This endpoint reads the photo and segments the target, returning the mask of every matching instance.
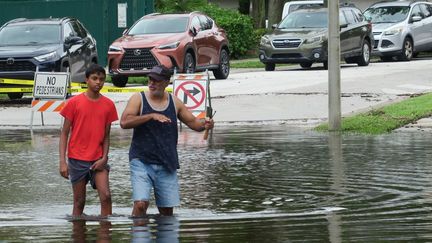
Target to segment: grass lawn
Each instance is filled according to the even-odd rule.
[[[406,100],[364,113],[342,119],[342,132],[372,134],[381,134],[390,132],[395,129],[396,129],[425,117],[428,117],[432,115],[432,93],[426,94],[410,98]],[[323,131],[328,131],[328,124],[326,123],[318,126],[314,130]]]

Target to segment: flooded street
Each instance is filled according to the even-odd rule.
[[[110,163],[111,167],[110,180],[114,216],[102,221],[94,220],[70,222],[66,216],[72,212],[72,193],[70,183],[58,174],[58,130],[30,132],[26,130],[0,131],[0,241],[13,242],[30,241],[34,242],[85,241],[117,242],[124,241],[149,242],[205,242],[371,242],[405,241],[432,242],[432,133],[395,133],[381,136],[343,135],[320,133],[300,128],[274,125],[257,126],[217,126],[208,141],[204,141],[201,134],[183,128],[179,135],[181,206],[174,209],[175,217],[159,217],[153,200],[150,205],[149,219],[133,220],[129,218],[132,207],[128,160],[128,151],[130,140],[130,131],[114,129],[111,136]],[[96,216],[99,212],[99,198],[89,185],[85,213]]]

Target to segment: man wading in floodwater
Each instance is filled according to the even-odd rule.
[[[152,188],[154,189],[156,204],[161,215],[170,216],[173,214],[173,207],[180,204],[178,179],[176,171],[179,167],[177,148],[178,131],[177,130],[177,118],[190,128],[196,131],[202,131],[213,128],[214,124],[213,119],[203,120],[195,117],[177,97],[165,91],[170,81],[171,71],[164,66],[155,66],[148,75],[149,79],[148,83],[149,91],[134,94],[130,99],[122,115],[120,123],[121,127],[127,129],[134,128],[132,141],[129,153],[129,155],[134,204],[132,214],[133,217],[140,217],[145,215],[148,207]]]
[[[59,149],[60,159],[59,167],[60,173],[64,178],[69,178],[72,184],[73,192],[73,209],[72,216],[77,217],[83,214],[86,198],[86,186],[89,180],[94,188],[98,190],[101,206],[101,216],[107,216],[112,214],[112,205],[109,184],[109,169],[108,160],[109,140],[111,123],[118,120],[117,112],[114,103],[106,97],[99,93],[104,84],[106,76],[104,68],[95,64],[86,69],[86,82],[88,86],[87,91],[70,99],[62,110],[60,114],[65,118],[63,127],[61,132]],[[66,152],[67,142],[68,146],[67,152],[68,162],[66,164]]]

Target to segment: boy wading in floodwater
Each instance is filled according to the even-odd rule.
[[[104,68],[98,65],[94,64],[86,70],[86,74],[87,91],[70,99],[60,113],[65,118],[60,138],[59,151],[60,156],[59,169],[61,175],[65,178],[69,178],[72,184],[73,194],[73,208],[72,217],[82,216],[86,198],[86,186],[89,180],[92,185],[98,192],[101,205],[101,216],[107,216],[112,214],[112,208],[111,195],[109,185],[109,167],[108,163],[109,140],[111,123],[119,119],[114,103],[108,98],[99,93],[105,83],[106,74]],[[66,164],[66,157],[69,159]]]

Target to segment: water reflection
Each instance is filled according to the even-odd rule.
[[[127,154],[131,132],[113,128],[110,156],[111,171],[110,182],[115,216],[110,218],[105,226],[102,222],[89,220],[74,225],[64,217],[72,211],[72,195],[70,183],[58,176],[58,131],[37,131],[32,135],[27,131],[0,131],[0,241],[70,241],[71,236],[77,241],[142,241],[153,239],[187,242],[283,242],[299,240],[309,242],[356,242],[397,241],[432,242],[432,194],[431,187],[432,162],[432,133],[399,133],[377,136],[342,135],[335,133],[325,134],[282,126],[217,127],[209,141],[204,141],[201,134],[183,129],[179,135],[181,206],[175,209],[176,218],[169,218],[166,222],[152,215],[147,221],[139,222],[128,219],[132,205]],[[96,191],[88,190],[85,213],[92,215],[99,214],[99,203]],[[149,214],[155,215],[157,211],[156,205],[150,205]]]

